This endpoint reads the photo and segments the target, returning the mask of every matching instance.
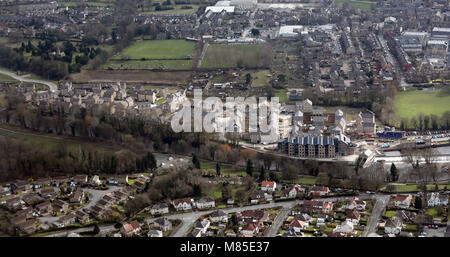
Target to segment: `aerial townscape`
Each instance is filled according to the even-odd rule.
[[[224,238],[255,237],[450,237],[449,203],[450,187],[450,2],[445,0],[69,0],[0,0],[0,237],[219,237]],[[230,98],[245,107],[239,111],[228,105]],[[184,130],[180,132],[174,126],[182,115]],[[203,99],[214,99],[214,103],[197,100],[198,91]],[[270,121],[272,131],[264,130],[264,121]],[[210,130],[208,119],[213,121],[216,130]],[[216,129],[231,126],[232,131]]]

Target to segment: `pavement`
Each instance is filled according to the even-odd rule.
[[[7,75],[17,80],[22,82],[35,83],[43,84],[48,86],[52,92],[56,92],[58,88],[56,84],[52,82],[34,79],[30,79],[26,78],[27,75],[22,76],[18,76],[18,75],[12,72],[6,70],[0,69],[0,73],[3,74]]]

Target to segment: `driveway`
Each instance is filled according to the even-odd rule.
[[[55,83],[41,80],[33,79],[27,79],[26,76],[19,76],[16,74],[12,72],[1,69],[0,68],[0,73],[3,74],[7,75],[14,78],[15,79],[22,82],[35,83],[43,84],[48,86],[52,92],[56,92],[58,87],[57,86]]]

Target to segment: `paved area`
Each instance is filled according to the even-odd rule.
[[[423,231],[426,233],[425,237],[444,237],[446,232],[447,227],[440,227],[437,229],[430,228],[426,227],[425,226]]]
[[[119,190],[124,187],[116,186],[110,186],[107,190],[103,190],[87,189],[82,189],[86,192],[90,193],[90,199],[89,203],[84,206],[83,208],[89,208],[93,206],[105,195],[109,193],[114,191]]]

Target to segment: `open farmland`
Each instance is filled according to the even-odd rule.
[[[402,118],[411,118],[418,115],[420,112],[426,115],[433,114],[440,116],[446,111],[450,111],[450,88],[441,88],[430,92],[423,90],[408,90],[403,92],[399,92],[397,97],[395,101],[395,106],[398,116]]]
[[[201,68],[227,68],[246,67],[250,68],[269,67],[272,60],[272,51],[269,45],[262,44],[210,44],[202,61]]]

